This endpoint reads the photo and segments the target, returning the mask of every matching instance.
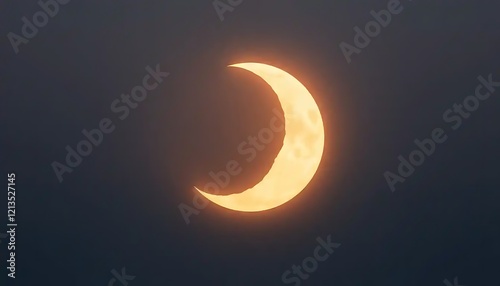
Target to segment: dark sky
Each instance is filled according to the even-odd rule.
[[[385,285],[445,285],[442,280],[457,277],[460,285],[492,285],[497,284],[500,250],[499,205],[500,87],[455,130],[443,118],[444,112],[474,93],[480,76],[500,81],[499,1],[402,1],[403,9],[349,64],[338,45],[343,41],[354,46],[355,26],[362,27],[373,19],[369,11],[387,9],[387,0],[365,1],[245,0],[221,21],[210,0],[168,1],[71,1],[60,9],[16,54],[7,36],[11,32],[22,36],[22,16],[31,19],[40,8],[36,1],[3,1],[0,5],[1,56],[0,81],[2,131],[0,148],[1,176],[16,172],[16,279],[7,278],[7,285],[109,285],[113,269],[135,276],[129,286],[186,285],[268,286],[283,285],[282,274],[313,254],[319,236],[342,245],[299,285]],[[306,189],[289,203],[263,213],[239,213],[211,204],[185,223],[178,206],[183,203],[192,206],[193,186],[209,182],[208,172],[221,170],[226,162],[237,157],[237,145],[266,126],[280,104],[272,89],[257,76],[242,70],[225,68],[229,64],[254,61],[276,66],[292,74],[308,88],[320,107],[325,127],[325,149],[318,172]],[[400,155],[407,158],[416,147],[413,140],[429,138],[436,127],[444,129],[448,138],[392,193],[384,176],[385,171],[397,173]],[[82,130],[97,128],[102,118],[109,118],[116,128],[59,183],[51,164],[65,161],[67,145],[74,147],[83,139]],[[268,172],[286,134],[282,131],[231,183],[224,193],[237,193],[256,184]],[[148,65],[170,73],[123,121],[110,108],[112,102],[141,83]],[[7,232],[7,191],[0,196],[0,233]],[[6,278],[7,239],[0,238],[0,274]]]

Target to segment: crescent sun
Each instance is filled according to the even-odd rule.
[[[259,212],[275,208],[288,202],[300,193],[313,178],[319,166],[323,154],[324,144],[324,126],[319,108],[311,94],[302,83],[285,71],[269,65],[258,63],[241,63],[228,66],[244,69],[253,73],[260,77],[270,85],[277,95],[284,112],[285,122],[285,135],[282,147],[275,159],[271,168],[261,181],[254,186],[240,193],[225,195],[216,195],[204,192],[195,187],[207,199],[218,205],[232,210],[244,212]]]

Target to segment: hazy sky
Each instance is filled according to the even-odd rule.
[[[136,277],[127,285],[226,285],[230,286],[283,285],[282,274],[313,254],[319,236],[342,245],[299,285],[396,285],[445,285],[442,280],[457,277],[461,285],[489,285],[497,281],[500,230],[498,225],[500,132],[499,124],[500,87],[454,130],[455,121],[443,119],[445,112],[475,92],[479,76],[500,81],[499,1],[401,1],[401,13],[392,15],[389,23],[348,61],[339,46],[343,42],[356,47],[354,27],[363,27],[374,18],[369,11],[387,9],[388,1],[271,1],[245,0],[220,19],[211,1],[72,1],[62,6],[16,53],[8,37],[9,32],[23,37],[23,16],[33,21],[33,15],[42,9],[36,1],[4,1],[0,4],[1,58],[0,80],[2,132],[0,150],[2,175],[16,172],[17,247],[16,280],[8,278],[8,285],[109,285],[113,268]],[[253,215],[229,211],[212,204],[191,217],[188,226],[178,208],[181,203],[192,205],[192,185],[209,182],[209,172],[221,170],[229,159],[244,160],[237,150],[238,144],[265,127],[279,103],[271,88],[257,77],[245,71],[226,68],[230,63],[255,61],[277,66],[297,77],[312,93],[320,108],[325,125],[325,148],[322,163],[312,182],[299,196],[278,209]],[[434,128],[444,129],[447,139],[392,193],[383,173],[398,173],[399,156],[407,157],[417,148],[413,140],[431,138]],[[107,117],[115,127],[60,183],[51,165],[55,161],[65,164],[66,146],[76,147],[85,130],[95,129]],[[271,166],[286,133],[280,133],[231,183],[224,193],[237,193],[259,181]],[[120,97],[142,83],[150,67],[170,74],[158,80],[156,85],[122,121],[115,109],[125,105]],[[1,275],[6,275],[7,240],[1,238]],[[7,195],[0,195],[1,214],[6,213]],[[0,233],[6,233],[6,215],[1,216]]]

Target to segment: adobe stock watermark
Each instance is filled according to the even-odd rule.
[[[124,266],[121,270],[121,273],[119,273],[114,269],[110,272],[112,273],[114,277],[110,279],[109,283],[108,281],[108,286],[116,286],[116,281],[120,282],[120,285],[127,286],[129,285],[129,281],[131,281],[135,279],[135,276],[127,275],[126,273],[126,269]]]
[[[60,10],[60,5],[64,5],[69,4],[70,0],[41,0],[37,2],[41,9],[32,15],[31,20],[26,17],[22,17],[21,20],[23,24],[21,28],[21,32],[22,36],[12,32],[8,33],[7,36],[16,55],[19,53],[19,46],[22,44],[26,44],[38,34],[39,29],[45,27],[48,23],[50,18],[54,18],[58,14]]]
[[[301,264],[297,265],[294,264],[291,268],[293,270],[287,270],[282,274],[281,278],[283,283],[288,284],[295,283],[294,286],[299,286],[303,280],[309,279],[310,275],[317,270],[319,266],[319,262],[323,262],[327,260],[334,251],[334,249],[338,248],[342,245],[339,243],[335,243],[331,241],[331,235],[328,235],[326,241],[319,237],[315,240],[319,243],[315,248],[312,256],[307,257],[303,260]],[[305,273],[301,270],[303,269]]]
[[[443,128],[435,128],[431,133],[430,138],[426,138],[422,140],[417,139],[413,141],[417,148],[410,153],[406,158],[402,155],[398,156],[399,163],[396,174],[387,170],[384,174],[384,177],[391,191],[394,192],[397,183],[402,183],[411,176],[415,172],[416,168],[422,166],[426,159],[434,154],[438,145],[447,141],[448,136]],[[472,116],[473,112],[477,111],[481,103],[490,98],[494,93],[496,88],[500,87],[500,82],[495,82],[491,74],[486,78],[480,75],[478,78],[479,83],[475,89],[474,95],[469,95],[460,103],[456,103],[450,108],[445,111],[442,116],[444,122],[450,124],[450,128],[454,131],[458,130],[462,126],[463,122]]]
[[[224,14],[227,12],[233,12],[237,6],[238,7],[241,3],[242,4],[243,0],[214,0],[212,4],[221,22],[225,20]]]
[[[454,283],[452,284],[448,279],[444,279],[443,282],[446,286],[466,286],[464,285],[459,285],[458,281],[458,277],[455,277],[454,279]]]
[[[355,46],[345,42],[341,42],[339,46],[344,56],[349,64],[352,62],[352,58],[351,58],[353,54],[360,54],[364,48],[368,47],[372,39],[376,37],[381,33],[382,29],[387,27],[391,22],[394,15],[398,15],[405,9],[399,0],[390,0],[387,5],[387,10],[384,9],[377,12],[373,10],[370,13],[374,20],[370,21],[366,23],[363,31],[360,27],[356,26],[354,28],[355,35],[353,41]]]
[[[63,182],[63,174],[70,173],[82,163],[84,158],[90,156],[94,149],[98,147],[103,141],[106,134],[111,134],[117,127],[110,118],[105,117],[100,120],[97,128],[88,130],[84,128],[81,132],[84,138],[73,146],[67,145],[65,148],[66,152],[65,161],[61,163],[57,161],[52,162],[51,166],[59,182]],[[159,70],[161,65],[157,64],[154,70],[150,65],[146,67],[147,74],[143,78],[140,85],[133,87],[129,94],[121,94],[120,98],[115,99],[111,102],[110,109],[121,121],[125,120],[130,115],[131,111],[135,109],[148,97],[149,93],[159,86],[170,73]]]
[[[257,136],[250,136],[238,145],[237,150],[240,155],[247,156],[246,161],[251,163],[257,156],[258,152],[263,150],[274,140],[275,136],[274,134],[283,131],[285,127],[284,119],[277,109],[273,109],[274,116],[271,119],[268,127],[263,128],[258,132]],[[218,172],[209,172],[209,175],[213,181],[206,184],[203,188],[203,192],[218,194],[220,190],[228,186],[232,177],[239,175],[243,170],[237,160],[231,160],[226,163],[226,169]],[[190,216],[200,214],[200,210],[204,209],[208,206],[209,202],[206,198],[193,188],[194,194],[192,201],[193,207],[183,203],[179,204],[178,207],[183,218],[187,225],[190,225]],[[277,125],[277,121],[281,121],[281,125]]]

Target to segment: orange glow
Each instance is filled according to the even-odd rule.
[[[228,209],[245,212],[258,212],[275,208],[289,201],[300,193],[315,175],[322,157],[324,146],[324,127],[320,111],[314,99],[308,90],[294,77],[282,70],[268,65],[257,63],[242,63],[229,66],[247,70],[257,75],[267,82],[276,93],[284,111],[285,123],[285,134],[283,145],[270,170],[259,183],[243,192],[224,196],[206,193],[195,187],[204,197],[217,204]]]

